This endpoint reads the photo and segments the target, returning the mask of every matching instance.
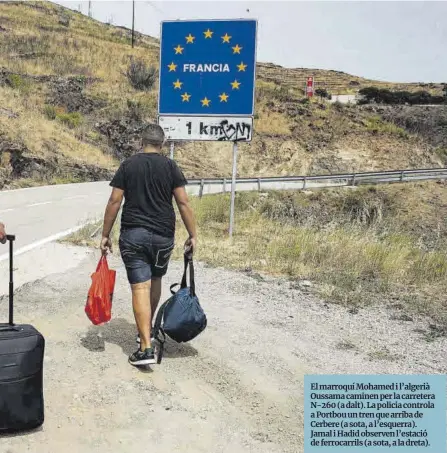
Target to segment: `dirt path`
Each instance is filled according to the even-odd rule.
[[[427,328],[424,320],[409,322],[390,320],[394,312],[386,309],[365,310],[353,315],[345,309],[315,301],[288,282],[273,279],[268,281],[239,273],[197,265],[197,292],[209,318],[209,328],[190,344],[181,346],[169,341],[163,363],[146,373],[129,366],[126,358],[135,348],[135,332],[130,303],[130,294],[120,260],[110,262],[118,271],[112,323],[102,327],[92,327],[83,311],[90,273],[96,265],[97,255],[91,254],[80,266],[66,274],[52,276],[36,283],[23,286],[17,293],[17,322],[31,322],[44,334],[47,342],[45,368],[46,422],[41,430],[21,436],[0,438],[0,453],[52,453],[69,450],[73,453],[139,452],[153,449],[159,453],[236,453],[245,452],[268,453],[297,453],[303,451],[303,377],[308,373],[447,373],[445,337],[428,344],[415,329]],[[168,295],[168,285],[181,279],[181,264],[173,263],[165,281],[163,297]]]

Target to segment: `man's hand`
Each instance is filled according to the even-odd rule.
[[[194,253],[196,249],[197,239],[196,237],[191,237],[187,239],[184,246],[184,250],[185,254],[189,253],[193,254]]]
[[[110,250],[111,253],[113,253],[112,246],[112,242],[109,237],[103,237],[100,244],[100,248],[102,253],[102,255],[106,256],[109,250]]]
[[[0,243],[4,244],[5,242],[6,244],[6,233],[4,224],[0,222]]]

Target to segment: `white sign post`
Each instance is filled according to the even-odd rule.
[[[232,179],[231,196],[230,211],[230,219],[229,234],[231,238],[233,235],[234,223],[235,201],[236,182],[237,168],[237,159],[238,143],[236,140],[233,144],[233,156]]]
[[[233,159],[229,233],[231,238],[234,232],[235,202],[238,142],[248,142],[252,140],[255,93],[257,20],[244,19],[230,20],[221,20],[187,20],[163,21],[161,25],[158,121],[171,145],[171,158],[173,158],[174,142],[180,141],[220,141],[233,142]]]

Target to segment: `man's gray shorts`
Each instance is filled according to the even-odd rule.
[[[128,279],[130,284],[142,283],[153,278],[161,278],[166,274],[169,262],[174,246],[174,238],[168,238],[157,235],[144,228],[131,228],[121,230],[119,242],[119,246],[121,254],[126,270]]]

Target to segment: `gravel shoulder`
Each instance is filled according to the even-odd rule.
[[[303,383],[305,374],[430,374],[447,373],[447,339],[443,337],[426,342],[421,331],[427,331],[428,321],[423,319],[399,320],[399,308],[373,307],[350,314],[346,308],[317,301],[301,288],[286,280],[255,276],[196,264],[197,293],[208,317],[208,329],[189,344],[181,345],[169,341],[162,364],[144,372],[129,366],[126,358],[135,348],[135,329],[130,301],[130,292],[121,261],[112,256],[109,264],[118,271],[112,321],[107,326],[93,327],[83,311],[90,278],[98,259],[97,252],[90,251],[74,269],[20,286],[16,298],[16,321],[34,324],[46,336],[45,381],[46,419],[43,429],[19,436],[8,436],[0,439],[0,453],[73,451],[85,453],[134,452],[153,447],[157,452],[214,453],[295,453],[303,451]],[[173,262],[164,281],[162,300],[167,298],[169,285],[181,279],[182,263]],[[2,297],[0,304],[4,307],[8,299]]]

